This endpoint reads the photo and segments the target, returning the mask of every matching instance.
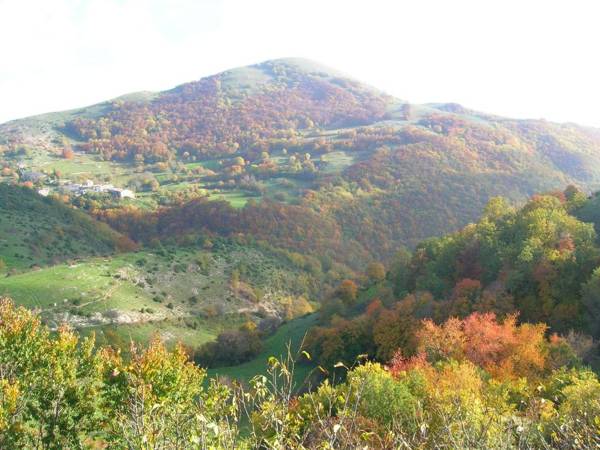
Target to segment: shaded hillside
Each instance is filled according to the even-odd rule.
[[[131,243],[127,238],[112,230],[105,224],[95,221],[86,214],[50,198],[45,198],[28,188],[0,184],[0,258],[4,261],[5,269],[19,269],[37,265],[46,265],[74,257],[108,254],[120,249],[130,247]]]

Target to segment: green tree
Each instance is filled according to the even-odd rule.
[[[102,362],[94,348],[94,339],[87,339],[80,342],[76,334],[66,328],[59,329],[55,337],[51,336],[47,329],[41,325],[38,317],[23,308],[15,308],[10,300],[3,298],[0,302],[0,344],[0,386],[3,392],[0,404],[0,448],[82,448],[85,442],[97,435],[102,423],[101,397],[102,387]]]
[[[376,283],[381,281],[385,279],[386,271],[385,273],[385,268],[382,263],[376,262],[371,262],[367,267],[366,273],[369,278],[370,282]]]

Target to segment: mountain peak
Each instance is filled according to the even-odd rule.
[[[176,90],[187,85],[202,82],[208,79],[218,79],[222,82],[224,87],[229,87],[235,90],[250,92],[260,89],[266,85],[275,81],[279,81],[294,78],[319,78],[324,80],[343,79],[357,82],[353,78],[335,69],[316,61],[305,58],[295,57],[282,58],[267,60],[251,65],[241,66],[224,71],[211,76],[200,78],[199,80],[184,84],[175,88]]]
[[[322,63],[311,59],[300,57],[286,57],[275,59],[265,61],[256,65],[257,67],[266,66],[286,66],[297,71],[305,73],[318,73],[327,74],[331,76],[339,76],[348,77],[338,70]]]

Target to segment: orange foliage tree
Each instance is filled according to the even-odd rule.
[[[460,361],[467,360],[484,369],[495,377],[503,379],[525,376],[534,377],[544,371],[548,344],[545,338],[546,324],[517,324],[516,315],[510,315],[502,321],[498,321],[494,313],[474,313],[463,319],[451,318],[439,326],[429,319],[422,321],[422,327],[416,334],[418,352],[426,355],[428,361],[454,359]]]

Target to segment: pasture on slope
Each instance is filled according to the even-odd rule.
[[[265,317],[291,318],[309,306],[307,300],[316,294],[317,281],[284,259],[257,248],[242,246],[226,240],[217,240],[211,250],[169,247],[97,258],[83,259],[0,278],[0,295],[10,296],[18,304],[39,310],[45,321],[55,327],[64,321],[80,329],[108,330],[111,335],[118,334],[125,342],[130,335],[147,342],[155,331],[171,345],[180,340],[185,344],[194,347],[215,337],[218,332],[249,319],[258,320]]]

